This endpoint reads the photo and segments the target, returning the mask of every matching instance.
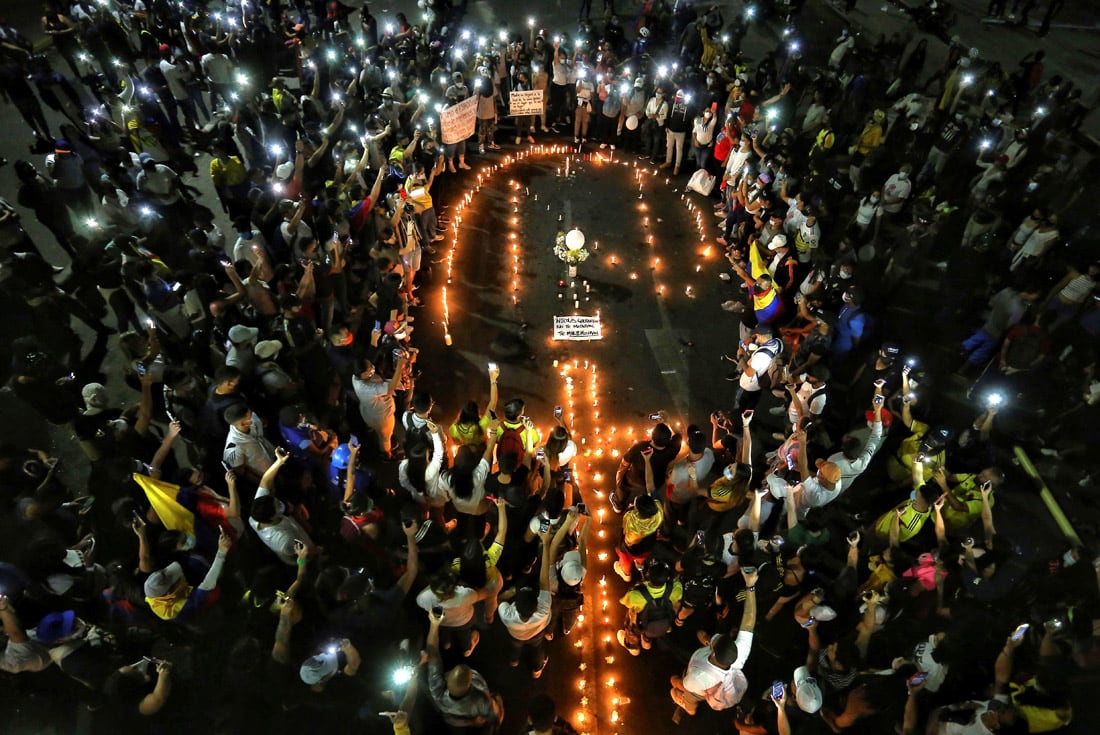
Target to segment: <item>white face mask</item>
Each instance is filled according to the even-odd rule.
[[[852,274],[843,270],[839,270],[837,275],[839,279],[847,280],[851,278]],[[846,304],[850,301],[846,293],[843,298]]]
[[[869,199],[870,203],[874,204],[878,202],[880,197],[872,196]]]
[[[1070,567],[1077,563],[1077,559],[1074,555],[1074,550],[1071,549],[1066,551],[1063,555],[1062,559],[1064,567]]]
[[[898,175],[899,180],[903,181],[907,180],[908,176],[908,172],[899,172]]]

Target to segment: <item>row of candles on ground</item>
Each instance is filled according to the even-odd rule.
[[[578,700],[573,719],[581,735],[594,735],[602,731],[618,735],[623,723],[622,709],[631,699],[620,696],[614,668],[616,657],[614,638],[619,621],[618,607],[611,598],[606,571],[612,556],[616,535],[607,531],[604,524],[610,513],[607,504],[607,495],[600,488],[604,475],[598,471],[591,473],[591,486],[585,496],[595,527],[589,537],[589,572],[583,583],[586,603],[575,624],[573,645],[579,656],[576,684]],[[586,430],[591,431],[594,437],[599,435],[600,402],[597,364],[576,357],[571,360],[553,360],[563,385],[565,400],[572,422],[574,439],[582,448],[587,446]],[[579,487],[582,479],[579,466],[573,470]],[[591,472],[592,464],[585,462],[584,472]],[[582,456],[591,457],[591,450],[584,449]],[[593,564],[592,556],[600,563]]]
[[[446,284],[452,285],[455,263],[460,242],[459,234],[465,209],[471,205],[475,194],[480,192],[483,185],[491,181],[494,175],[516,163],[540,156],[567,154],[566,161],[567,169],[571,159],[608,163],[612,161],[600,153],[574,154],[574,149],[560,145],[539,145],[504,157],[500,162],[480,169],[476,177],[476,183],[462,194],[452,215],[450,245],[446,258]],[[638,188],[639,210],[642,214],[642,226],[647,230],[645,241],[651,248],[657,245],[654,234],[648,231],[651,225],[648,205],[644,200],[644,188],[647,176],[657,175],[658,170],[639,167],[636,160],[632,165]],[[510,242],[509,248],[512,258],[511,298],[513,305],[518,305],[520,260],[519,233],[513,230],[508,235]],[[706,229],[700,208],[682,194],[681,198],[694,219],[701,245],[699,254],[706,258],[713,256],[714,248],[706,243]],[[441,289],[444,339],[446,345],[452,346],[451,323],[447,286]],[[521,186],[518,182],[510,181],[512,213],[510,224],[514,229],[519,227],[519,201],[518,192]],[[656,281],[655,288],[657,296],[664,297],[668,294],[666,285]],[[611,267],[616,267],[621,263],[617,254],[610,253],[607,260]],[[693,299],[696,295],[693,285],[687,284],[684,288],[684,295]],[[654,257],[650,262],[650,268],[656,274],[661,264],[660,258]],[[580,308],[580,295],[575,289],[572,294],[575,310]],[[638,280],[638,272],[630,272],[629,280]],[[590,299],[590,288],[586,283],[585,302]],[[702,273],[702,263],[696,263],[695,273]],[[627,161],[618,161],[621,166],[632,167]],[[564,293],[559,292],[559,300],[565,301]],[[593,250],[598,250],[598,243],[594,243]],[[667,177],[664,184],[670,184]]]

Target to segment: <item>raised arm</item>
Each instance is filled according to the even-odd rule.
[[[504,498],[497,497],[495,503],[497,508],[498,522],[498,527],[494,542],[502,546],[504,545],[507,535],[508,524],[507,507],[507,503]]]
[[[280,613],[271,654],[273,660],[281,664],[288,664],[292,658],[290,648],[292,627],[301,617],[298,607],[298,603],[290,596],[283,598],[280,608]]]
[[[403,522],[403,531],[406,537],[407,555],[405,571],[397,581],[397,585],[407,595],[418,574],[418,548],[416,542],[416,535],[418,531],[418,524],[414,521],[409,522]]]
[[[989,500],[992,489],[992,484],[987,481],[980,488],[982,508],[981,509],[981,515],[986,547],[992,548],[993,539],[996,534],[991,507]]]
[[[241,510],[240,499],[236,483],[236,473],[232,470],[227,470],[225,477],[225,481],[229,497],[229,503],[225,510],[226,519],[241,518]]]
[[[347,471],[342,503],[347,504],[354,492],[356,481],[356,470],[358,455],[360,448],[358,441],[354,442],[349,441],[349,455]]]
[[[289,460],[289,453],[281,447],[276,447],[275,452],[276,456],[275,460],[262,476],[258,487],[264,488],[273,493],[274,484],[280,469]]]
[[[756,585],[758,577],[758,572],[747,573],[744,569],[741,570],[745,585],[746,596],[739,631],[753,633],[757,615],[756,590]]]
[[[155,478],[159,478],[161,474],[160,469],[171,450],[172,444],[181,431],[182,427],[178,420],[174,420],[170,422],[169,427],[162,441],[152,459],[150,463],[151,470],[150,475]]]
[[[499,368],[494,364],[489,368],[488,372],[490,383],[490,394],[489,401],[486,407],[486,413],[493,412],[495,413],[498,400],[498,380],[500,372]]]
[[[139,713],[144,716],[151,716],[159,712],[166,705],[172,689],[171,680],[171,663],[167,661],[159,661],[156,666],[157,682],[153,691],[142,699],[138,706]]]
[[[550,578],[549,574],[550,566],[553,562],[550,555],[551,545],[554,540],[549,530],[540,534],[542,557],[540,563],[539,590],[550,591]],[[561,525],[565,527],[569,525],[568,522]]]
[[[149,574],[156,571],[153,562],[148,543],[146,532],[146,522],[135,514],[131,527],[138,539],[139,543],[139,569],[142,573]]]

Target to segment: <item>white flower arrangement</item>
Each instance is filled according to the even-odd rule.
[[[588,250],[583,247],[576,250],[570,250],[566,245],[566,233],[559,231],[556,236],[555,244],[553,249],[556,256],[563,262],[569,265],[574,266],[587,260],[590,254]]]

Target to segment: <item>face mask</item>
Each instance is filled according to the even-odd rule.
[[[193,535],[187,534],[181,546],[181,550],[188,551],[192,550],[195,546],[196,542],[196,537]]]
[[[878,197],[873,196],[869,198],[870,203],[874,204],[878,202],[879,201],[879,197]]]
[[[908,172],[899,172],[898,175],[899,180],[903,181],[907,180],[908,176]]]
[[[1064,567],[1070,567],[1077,563],[1077,560],[1074,556],[1074,552],[1072,549],[1066,551],[1063,555],[1062,559]]]
[[[842,270],[837,273],[839,279],[846,280],[852,278],[852,273]],[[846,293],[843,298],[845,302],[849,304],[850,300]]]

